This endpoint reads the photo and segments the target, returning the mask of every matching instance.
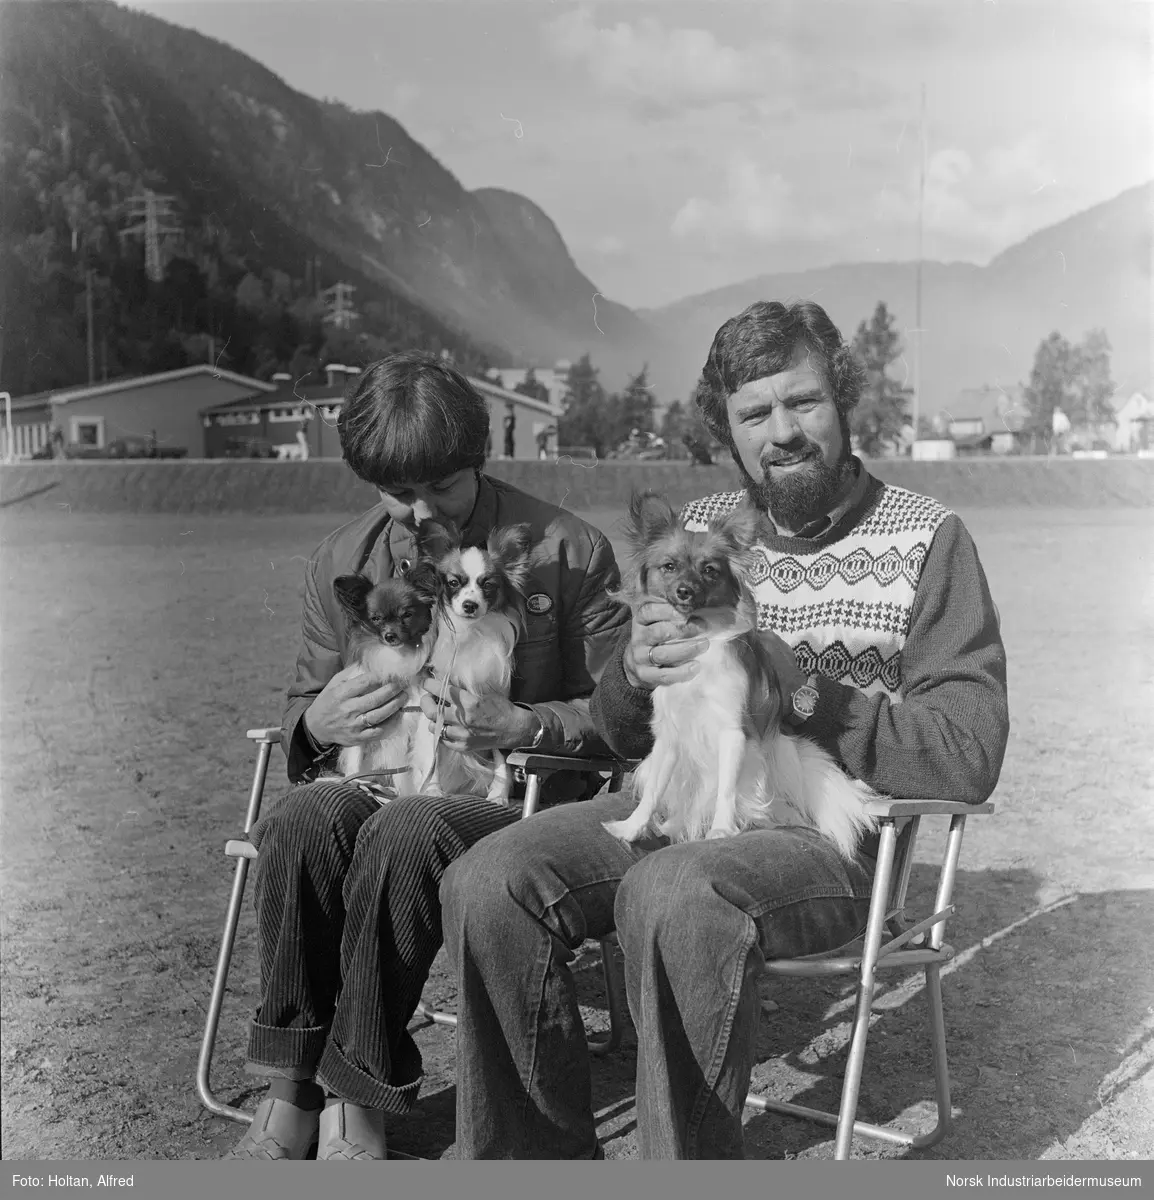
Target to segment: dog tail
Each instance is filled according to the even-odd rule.
[[[867,803],[879,795],[867,785],[847,775],[827,752],[808,738],[782,735],[782,751],[787,742],[796,755],[798,774],[795,778],[796,786],[790,789],[789,803],[799,811],[804,821],[828,838],[846,859],[855,857],[861,837],[876,830],[877,822],[866,810]]]

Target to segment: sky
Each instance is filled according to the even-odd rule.
[[[922,246],[926,259],[984,263],[1020,238],[1154,177],[1154,0],[656,0],[591,4],[538,0],[130,0],[130,6],[218,38],[258,60],[301,92],[392,115],[469,189],[490,185],[523,193],[553,218],[578,265],[607,296],[633,307],[654,307],[761,274],[854,261],[909,261],[919,256],[918,211],[925,162]]]

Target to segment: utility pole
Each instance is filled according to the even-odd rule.
[[[339,282],[320,293],[328,308],[324,321],[329,322],[342,329],[348,329],[358,315],[352,307],[351,298],[355,288],[347,283]]]
[[[87,364],[88,382],[90,386],[95,383],[95,349],[93,303],[92,280],[93,271],[86,264],[85,269],[86,295],[87,347]]]
[[[179,224],[166,224],[176,219],[171,206],[176,197],[171,195],[159,195],[146,188],[143,196],[133,196],[126,201],[129,211],[129,215],[139,219],[136,224],[120,232],[121,240],[131,235],[143,239],[145,250],[145,268],[147,277],[154,282],[162,282],[164,277],[164,265],[161,252],[160,237],[166,234],[179,234],[181,230]]]
[[[913,398],[913,442],[917,442],[919,434],[921,391],[922,305],[922,286],[925,188],[926,180],[926,89],[924,81],[921,86],[921,97],[919,127],[920,172],[917,229],[917,257],[915,283],[914,393]]]

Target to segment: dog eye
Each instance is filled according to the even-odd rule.
[[[450,591],[457,591],[462,585],[460,579],[450,576],[447,580],[447,586]]]
[[[702,567],[701,572],[704,579],[711,580],[716,579],[720,573],[717,567],[714,564],[708,563]]]
[[[670,560],[661,565],[660,569],[666,573],[672,573],[676,571],[676,564]]]

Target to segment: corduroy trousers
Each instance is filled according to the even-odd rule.
[[[256,1075],[317,1080],[331,1092],[361,1106],[396,1114],[407,1112],[415,1101],[422,1078],[421,1054],[407,1030],[442,938],[439,887],[446,868],[479,840],[519,819],[519,812],[473,797],[409,796],[383,805],[356,788],[335,781],[295,786],[255,825],[251,838],[259,850],[254,876],[262,998],[250,1028],[247,1070]]]

